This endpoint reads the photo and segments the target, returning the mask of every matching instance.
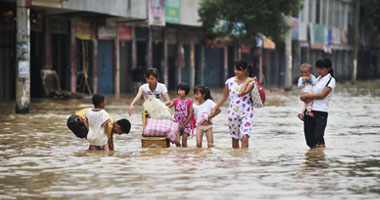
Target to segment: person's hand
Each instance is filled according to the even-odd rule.
[[[209,117],[211,115],[215,115],[216,111],[215,106],[211,111]]]
[[[132,105],[131,104],[128,110],[128,112],[129,115],[130,117],[134,109],[134,106]]]
[[[308,98],[308,94],[302,94],[300,97],[301,100],[304,101]]]
[[[164,105],[168,106],[172,103],[169,101],[168,101],[164,103],[166,104]]]
[[[302,78],[305,82],[309,82],[310,80],[310,76],[305,76]]]
[[[246,79],[247,84],[248,83],[249,83],[255,80],[255,78],[249,77]]]
[[[185,128],[184,124],[179,127],[179,131],[182,133],[183,132]]]

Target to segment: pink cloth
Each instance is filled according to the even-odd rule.
[[[201,115],[200,119],[196,119],[196,122],[195,127],[198,127],[204,123],[202,122],[208,121],[208,114],[207,112],[203,112]],[[210,119],[210,123],[212,124],[212,122]]]
[[[146,125],[143,134],[143,136],[152,137],[166,137],[172,142],[170,143],[175,143],[176,137],[176,135],[179,130],[179,124],[170,120],[161,119],[147,118],[146,121]]]

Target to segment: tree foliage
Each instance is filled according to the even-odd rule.
[[[203,25],[207,32],[214,34],[219,37],[229,37],[237,40],[241,43],[252,45],[256,43],[256,38],[262,37],[264,35],[276,41],[280,40],[285,31],[288,27],[284,20],[283,16],[290,14],[296,15],[302,7],[301,0],[202,0],[199,12],[200,18]]]
[[[380,1],[376,0],[363,0],[361,1],[360,20],[360,26],[363,28],[370,38],[368,39],[372,40],[369,43],[370,46],[376,46],[380,40],[380,11],[379,13],[380,7]]]

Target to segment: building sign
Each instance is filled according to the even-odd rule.
[[[165,26],[165,0],[149,0],[149,25]]]
[[[76,26],[76,37],[79,39],[88,40],[95,39],[95,37],[93,33],[93,28],[91,24],[92,23],[81,21],[77,21]]]
[[[340,37],[341,35],[341,43],[346,44],[348,44],[347,30],[342,29],[341,32]]]
[[[266,49],[275,49],[275,44],[272,40],[268,38],[264,38],[263,41],[263,48]]]
[[[118,39],[121,40],[132,40],[132,30],[131,26],[120,25],[118,28]]]
[[[104,40],[115,39],[116,37],[116,29],[114,28],[108,28],[104,26],[100,26],[102,27],[99,27],[98,32],[98,39]]]
[[[315,49],[324,50],[325,40],[325,29],[324,25],[311,23],[309,24],[310,42],[310,47],[311,49]]]
[[[290,19],[292,29],[291,30],[292,39],[297,39],[298,41],[299,37],[299,22],[298,18],[293,18],[295,17],[291,18],[291,21]]]
[[[17,56],[18,72],[18,76],[21,77],[25,78],[30,76],[30,63],[29,59],[30,53],[30,43],[28,42],[23,42],[21,43],[17,43]]]
[[[333,27],[332,30],[332,44],[341,44],[341,32],[339,28]]]
[[[165,21],[169,23],[178,24],[180,23],[180,0],[166,0],[165,13]]]

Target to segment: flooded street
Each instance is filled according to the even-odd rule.
[[[166,149],[142,149],[140,139],[142,128],[141,114],[142,108],[141,101],[131,117],[126,114],[132,96],[123,96],[119,98],[108,99],[106,109],[115,119],[128,118],[132,124],[131,132],[127,135],[115,136],[115,152],[108,154],[104,152],[88,152],[88,141],[76,137],[66,126],[66,119],[78,108],[92,107],[91,99],[73,100],[45,100],[33,101],[30,108],[30,114],[14,114],[14,103],[0,102],[0,199],[234,199],[380,199],[380,81],[355,84],[339,84],[330,103],[329,116],[326,132],[326,149],[309,151],[303,137],[303,124],[296,116],[301,107],[297,90],[287,93],[277,91],[267,92],[267,105],[255,111],[255,123],[251,136],[249,150],[232,150],[227,123],[227,102],[222,109],[222,113],[215,118],[214,135],[215,149],[195,148],[195,137],[189,139],[189,148],[177,148],[173,145]],[[212,90],[215,101],[219,99],[220,94]],[[204,137],[203,147],[207,143]],[[174,98],[174,92],[169,97]]]

